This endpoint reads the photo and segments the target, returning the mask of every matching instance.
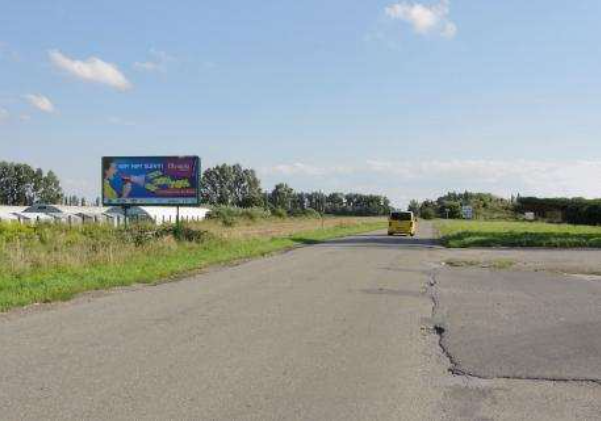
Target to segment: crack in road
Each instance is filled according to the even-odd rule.
[[[438,344],[441,351],[444,356],[448,361],[448,372],[454,376],[458,376],[484,380],[514,380],[540,382],[571,383],[577,383],[592,384],[596,386],[601,386],[601,380],[588,378],[559,378],[528,376],[484,376],[462,369],[456,359],[445,344],[445,336],[448,335],[446,327],[438,319],[438,315],[437,311],[440,306],[440,300],[437,290],[438,283],[437,278],[437,269],[432,269],[427,272],[428,276],[428,281],[427,290],[433,304],[432,309],[432,315],[433,325],[430,330],[438,336]]]

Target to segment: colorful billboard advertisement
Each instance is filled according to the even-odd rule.
[[[200,177],[200,159],[195,156],[170,156],[166,157],[102,157],[102,201],[105,206],[149,205],[160,206],[190,206],[199,205],[200,201],[199,183]]]

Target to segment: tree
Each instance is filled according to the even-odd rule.
[[[460,219],[462,216],[462,208],[460,202],[452,201],[443,201],[439,206],[439,216],[442,217],[452,219]]]
[[[408,206],[408,211],[413,212],[413,213],[415,216],[419,216],[420,209],[420,205],[418,201],[416,200],[411,200]]]
[[[62,190],[58,178],[51,170],[46,176],[41,168],[35,170],[29,165],[20,163],[0,162],[0,204],[11,205],[25,206],[41,202],[54,204],[55,203],[60,203],[62,195]]]
[[[436,216],[436,212],[434,208],[430,207],[424,207],[420,209],[420,216],[422,219],[429,220],[434,219]]]
[[[236,205],[242,207],[255,207],[262,206],[263,202],[263,195],[260,183],[255,171],[252,169],[243,169],[240,165],[236,164],[233,169],[234,169],[235,183],[234,181],[235,199]]]
[[[270,194],[269,200],[271,205],[276,209],[281,209],[289,213],[291,212],[292,208],[292,203],[294,196],[294,190],[284,183],[278,183],[274,188]]]
[[[250,169],[245,169],[239,164],[232,165],[222,164],[208,169],[203,173],[201,181],[201,195],[205,203],[216,205],[248,207],[263,205],[263,195],[259,180],[254,170]]]
[[[234,194],[232,190],[232,186],[234,182],[234,175],[231,166],[225,164],[206,169],[202,175],[201,184],[201,193],[203,201],[212,205],[224,205],[228,206],[233,205],[234,199]]]
[[[60,203],[63,195],[63,192],[58,178],[53,171],[50,170],[42,180],[41,185],[42,185],[41,190],[39,196],[39,201],[43,203],[51,204],[55,204]]]
[[[326,199],[326,213],[335,214],[339,214],[343,211],[345,204],[345,197],[344,193],[336,192],[328,195]]]
[[[427,201],[422,202],[419,209],[419,214],[421,218],[429,220],[429,219],[433,219],[436,217],[437,213],[437,207],[436,203],[430,200],[425,200]]]

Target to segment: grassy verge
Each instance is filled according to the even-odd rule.
[[[384,228],[385,223],[382,219],[364,218],[333,218],[327,220],[322,230],[320,221],[295,220],[277,221],[264,221],[259,224],[246,223],[239,227],[226,228],[210,222],[193,227],[187,240],[176,240],[172,234],[163,235],[146,229],[134,233],[102,227],[92,227],[79,229],[52,226],[35,228],[0,225],[0,265],[4,268],[0,275],[0,311],[35,303],[67,300],[81,292],[142,283],[159,283],[176,276],[182,276],[206,267],[265,255],[304,244],[311,244],[330,239]]]
[[[453,248],[482,247],[540,247],[563,248],[579,248],[584,247],[601,248],[601,227],[540,223],[504,221],[472,221],[440,220],[435,222],[436,226],[440,233],[442,242],[445,246]]]

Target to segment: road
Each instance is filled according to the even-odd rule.
[[[599,251],[446,251],[434,243],[431,225],[423,224],[417,238],[391,238],[379,233],[357,236],[299,249],[231,267],[219,268],[186,280],[149,287],[138,287],[84,295],[70,302],[17,311],[0,317],[0,420],[79,419],[307,420],[601,420],[601,282],[596,277],[568,276],[540,270],[560,261],[573,268],[583,267],[582,262],[601,261]],[[476,267],[454,268],[444,264],[449,259],[493,259],[499,257],[516,259],[520,264],[509,270],[495,270]]]

